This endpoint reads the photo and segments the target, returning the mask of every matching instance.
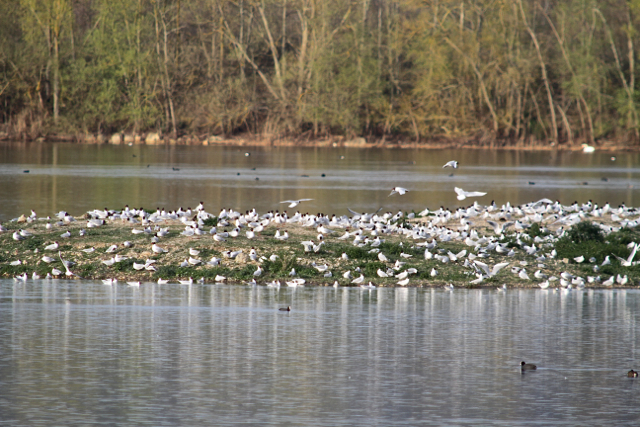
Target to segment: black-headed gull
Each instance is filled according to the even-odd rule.
[[[390,196],[397,194],[403,195],[409,191],[405,188],[401,187],[394,187],[389,195]]]
[[[287,200],[279,202],[281,203],[289,203],[289,206],[287,207],[291,208],[295,207],[302,202],[306,201],[310,201],[314,199],[300,199],[298,200]]]
[[[457,199],[460,200],[464,200],[469,197],[478,197],[483,196],[487,194],[486,192],[467,192],[460,188],[456,187],[454,189],[457,194]]]
[[[44,248],[46,250],[57,250],[59,246],[59,244],[56,240],[54,243],[49,245]]]
[[[443,168],[450,167],[454,168],[454,169],[458,167],[458,162],[454,160],[452,160],[443,165]]]

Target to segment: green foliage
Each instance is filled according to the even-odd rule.
[[[405,0],[394,2],[321,1],[314,6],[303,0],[286,2],[287,14],[282,13],[283,2],[218,2],[215,8],[199,0],[168,1],[95,0],[87,2],[64,0],[22,0],[0,2],[0,103],[3,107],[2,123],[17,135],[36,137],[42,132],[98,132],[166,130],[195,134],[251,132],[298,136],[336,134],[349,138],[389,136],[420,138],[490,134],[506,138],[551,138],[553,105],[567,105],[565,115],[572,132],[564,132],[559,142],[568,141],[568,135],[587,141],[606,135],[634,142],[638,121],[638,96],[617,77],[627,69],[612,60],[611,46],[640,46],[640,34],[629,29],[640,25],[637,7],[621,2],[567,0],[541,11],[533,0],[522,0],[524,17],[514,2],[479,2]],[[553,89],[551,107],[546,93],[537,51],[531,37],[536,37]],[[54,119],[54,93],[59,93],[59,117]],[[257,10],[264,6],[264,20]]]
[[[581,222],[572,227],[556,244],[556,249],[558,253],[558,258],[567,258],[572,262],[574,257],[584,256],[586,260],[594,256],[598,263],[602,263],[606,256],[611,256],[613,265],[619,265],[619,262],[614,259],[614,255],[624,258],[628,257],[631,249],[627,248],[627,244],[639,238],[640,234],[632,229],[624,228],[605,237],[600,227],[590,222]]]
[[[203,221],[204,226],[211,227],[216,226],[218,222],[218,217],[209,217]]]
[[[132,258],[127,259],[120,262],[115,263],[110,267],[116,271],[121,272],[129,271],[133,270],[133,263],[141,264],[145,263],[145,260],[141,260]]]
[[[575,225],[568,230],[565,237],[572,241],[572,242],[576,244],[588,242],[604,242],[604,235],[601,228],[597,225],[587,221],[583,221]]]
[[[23,264],[17,266],[13,266],[9,264],[0,265],[0,276],[5,276],[14,277],[22,274],[29,271],[29,267]]]
[[[378,277],[377,272],[378,269],[381,269],[382,271],[386,271],[387,267],[384,263],[377,261],[379,262],[371,262],[360,264],[361,269],[364,276],[369,277]]]
[[[350,245],[333,245],[332,248],[334,252],[337,256],[341,256],[342,253],[346,253],[349,259],[356,260],[377,260],[378,258],[377,254],[369,252],[371,248],[361,248],[356,246]]]
[[[532,239],[536,237],[540,237],[550,234],[547,232],[546,234],[543,230],[543,227],[538,223],[534,223],[528,228],[527,233]]]

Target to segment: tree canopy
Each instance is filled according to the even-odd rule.
[[[489,138],[513,143],[524,140],[576,144],[612,140],[628,145],[640,143],[635,59],[639,41],[640,0],[115,0],[18,0],[0,3],[0,122],[5,132],[30,138],[46,133],[93,133],[161,131],[170,134],[255,134],[313,138],[334,135],[382,139],[403,138],[422,142],[430,138]]]

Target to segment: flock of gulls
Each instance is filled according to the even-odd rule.
[[[589,285],[601,287],[632,285],[626,275],[604,277],[598,273],[602,266],[614,262],[629,267],[638,264],[634,259],[640,244],[634,242],[629,245],[631,253],[626,259],[608,257],[599,265],[594,258],[577,257],[569,262],[590,264],[593,274],[581,276],[565,271],[557,275],[550,274],[549,262],[557,266],[555,244],[570,227],[584,220],[590,220],[607,234],[625,227],[635,228],[640,222],[640,210],[623,206],[615,207],[591,203],[564,205],[557,201],[544,199],[518,206],[490,204],[485,206],[478,203],[452,210],[441,207],[433,211],[426,209],[419,213],[389,212],[360,213],[349,209],[351,215],[304,214],[297,210],[291,217],[287,212],[271,211],[261,215],[255,209],[243,213],[224,208],[216,215],[207,212],[202,202],[194,209],[171,211],[160,209],[150,213],[142,209],[92,210],[85,215],[86,227],[78,230],[78,238],[87,235],[87,230],[118,222],[131,226],[132,233],[150,236],[148,257],[144,263],[133,262],[132,268],[137,271],[155,272],[169,250],[163,244],[170,234],[177,235],[178,231],[169,229],[169,224],[180,225],[180,236],[195,238],[211,238],[214,249],[217,244],[229,246],[240,237],[246,238],[242,245],[249,247],[252,241],[258,242],[263,231],[269,227],[276,227],[273,239],[287,242],[291,228],[303,229],[305,238],[299,242],[305,254],[322,253],[323,246],[333,243],[349,243],[377,256],[378,261],[384,265],[375,272],[387,285],[408,286],[420,284],[417,267],[425,266],[432,281],[437,281],[439,266],[459,267],[468,279],[468,285],[480,285],[503,274],[509,274],[520,283],[536,284],[543,289],[566,290],[581,289]],[[209,261],[198,258],[200,251],[191,247],[179,267],[216,267],[236,259],[255,264],[253,279],[247,284],[272,287],[305,285],[306,280],[297,276],[294,267],[286,279],[259,282],[265,271],[264,261],[277,261],[278,254],[260,254],[255,248],[226,250],[218,246],[220,257],[214,256]],[[308,264],[318,272],[318,282],[340,286],[358,286],[364,289],[373,289],[377,286],[358,268],[341,271],[341,261],[350,259],[346,252],[337,258],[321,264],[314,261]],[[65,260],[57,240],[34,250],[43,252],[41,261],[48,264],[59,261],[64,269],[52,268],[45,278],[76,278],[73,261]],[[45,220],[45,230],[82,221],[64,212],[58,213],[55,218],[40,218],[33,212],[20,220],[27,227],[13,232],[12,239],[21,242],[31,237],[35,231],[28,231],[28,225]],[[105,258],[100,261],[108,267],[128,259],[125,250],[133,244],[127,241],[104,248],[77,248],[88,254],[103,250]],[[392,238],[407,251],[393,257],[379,249],[382,243]],[[457,200],[486,196],[486,192],[468,191],[455,187]],[[314,199],[305,198],[279,202],[293,208]],[[536,222],[545,233],[533,237],[528,234],[529,227]],[[411,190],[394,186],[389,196],[402,196]],[[106,285],[118,284],[116,277],[101,280]],[[443,168],[458,168],[458,161],[446,162]],[[464,249],[453,252],[445,247],[454,243]],[[204,222],[212,218],[217,219],[216,226],[206,227]],[[195,281],[190,277],[177,282],[184,285],[191,285]],[[25,273],[15,277],[15,281],[26,281],[30,277]],[[215,283],[226,283],[227,277],[215,276]],[[72,239],[68,228],[59,239]],[[141,281],[127,281],[128,286],[140,287]],[[21,266],[22,260],[13,260],[10,265]],[[170,280],[158,278],[158,284],[168,284]],[[503,292],[508,288],[503,284],[496,291]],[[444,289],[453,290],[454,284],[446,284]],[[7,228],[0,225],[0,233],[8,232]],[[41,279],[34,271],[31,279]],[[502,262],[492,262],[499,257]]]

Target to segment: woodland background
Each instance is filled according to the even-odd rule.
[[[436,138],[489,138],[511,144],[525,141],[598,144],[605,140],[628,146],[639,144],[639,93],[636,81],[635,55],[640,46],[640,0],[235,0],[0,0],[0,129],[5,136],[30,139],[45,135],[159,131],[169,135],[199,134],[224,135],[248,134],[310,139],[337,136],[383,140],[404,139],[423,142]]]

